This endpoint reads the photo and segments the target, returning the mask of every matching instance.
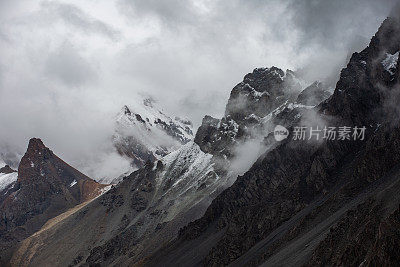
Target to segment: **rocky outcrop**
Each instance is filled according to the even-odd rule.
[[[394,104],[393,99],[397,97],[397,90],[391,90],[391,88],[396,88],[399,78],[399,72],[398,68],[390,73],[385,69],[383,62],[386,58],[388,54],[392,55],[400,50],[400,46],[399,23],[398,18],[390,17],[385,20],[376,34],[372,39],[368,47],[361,52],[353,54],[347,67],[343,69],[335,91],[330,101],[323,105],[323,109],[325,113],[333,116],[340,115],[346,120],[355,124],[364,123],[368,125],[379,120],[383,121],[388,120],[387,115],[387,111],[383,108],[393,108]],[[396,119],[395,116],[388,119]]]
[[[245,76],[242,82],[235,86],[231,92],[226,108],[225,116],[229,116],[237,122],[244,120],[249,115],[253,114],[259,117],[263,117],[292,97],[296,96],[303,88],[301,84],[292,71],[288,70],[286,72],[276,67],[272,67],[270,68],[258,68]]]

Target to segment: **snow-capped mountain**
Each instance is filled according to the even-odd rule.
[[[173,118],[167,115],[159,108],[154,100],[147,98],[142,104],[134,107],[124,106],[117,116],[116,120],[115,133],[113,137],[113,143],[120,155],[128,157],[132,159],[132,166],[138,168],[142,167],[148,161],[154,161],[177,149],[182,145],[188,143],[193,137],[192,123],[186,119],[182,119],[177,117]]]
[[[399,82],[400,18],[387,18],[371,41],[370,45],[360,53],[354,53],[347,66],[342,71],[334,93],[321,82],[305,83],[290,70],[284,71],[276,67],[256,69],[232,89],[223,118],[217,119],[206,115],[193,141],[190,122],[167,116],[150,99],[135,108],[125,106],[118,115],[113,142],[120,154],[131,159],[137,170],[124,177],[121,182],[80,210],[69,215],[66,219],[32,235],[12,252],[12,262],[16,267],[23,264],[38,266],[49,264],[67,266],[260,266],[353,266],[398,265],[400,257],[395,248],[400,246],[399,236],[400,214],[400,171]],[[11,226],[21,226],[20,222],[50,203],[62,203],[80,184],[87,182],[87,178],[72,170],[52,154],[37,140],[33,140],[19,168],[19,187],[10,193],[8,200],[22,204],[7,207],[0,217],[0,231]],[[361,140],[322,140],[318,143],[293,139],[293,127],[318,121],[337,128],[345,126],[367,126],[367,135]],[[291,130],[288,138],[279,142],[273,139],[273,128],[278,124]],[[36,188],[51,188],[51,198],[37,194]],[[47,173],[50,183],[44,183],[42,178]],[[32,194],[37,202],[26,201]]]

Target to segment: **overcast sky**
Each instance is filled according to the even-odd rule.
[[[269,67],[273,65],[286,69],[306,68],[309,80],[323,79],[343,64],[349,53],[364,48],[394,4],[394,0],[340,0],[330,1],[306,0],[302,1],[288,0],[135,0],[35,1],[0,0],[0,146],[6,144],[24,150],[30,137],[39,137],[58,154],[76,166],[81,166],[91,157],[93,161],[100,161],[93,155],[110,149],[106,142],[113,130],[113,117],[123,104],[133,105],[145,96],[153,96],[168,113],[190,118],[197,127],[205,114],[221,117],[231,89],[249,72],[256,67]]]

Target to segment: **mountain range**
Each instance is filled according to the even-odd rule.
[[[222,118],[205,117],[194,136],[191,121],[165,115],[152,99],[145,99],[142,106],[134,108],[124,106],[117,116],[113,144],[120,155],[130,159],[135,172],[110,180],[115,185],[101,184],[81,173],[60,159],[38,139],[32,138],[16,172],[9,166],[0,169],[0,261],[2,265],[21,266],[308,266],[396,266],[400,261],[400,196],[400,112],[398,105],[400,98],[399,72],[400,22],[398,14],[387,18],[364,50],[353,54],[333,89],[318,81],[307,82],[296,72],[275,67],[255,69],[232,89]],[[306,138],[300,141],[295,132],[307,126],[321,131],[327,126],[333,129],[365,129],[365,136],[349,135],[333,139],[312,139],[312,131],[305,131]],[[287,138],[280,140],[275,138],[277,124],[288,132]]]

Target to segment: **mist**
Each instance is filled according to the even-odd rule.
[[[350,54],[365,47],[396,1],[392,0],[310,1],[278,0],[264,1],[227,0],[213,1],[206,0],[134,1],[125,0],[101,1],[17,1],[6,0],[0,2],[0,146],[5,148],[0,152],[22,155],[31,137],[38,137],[59,156],[91,177],[115,176],[130,165],[124,160],[120,161],[110,142],[114,129],[115,116],[124,104],[134,107],[145,95],[154,97],[169,115],[191,118],[196,128],[205,114],[222,118],[230,90],[253,68],[275,66],[285,69],[300,70],[308,81],[326,80],[333,84]]]

